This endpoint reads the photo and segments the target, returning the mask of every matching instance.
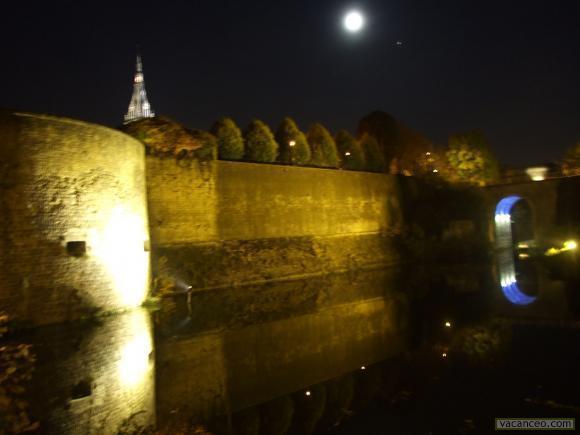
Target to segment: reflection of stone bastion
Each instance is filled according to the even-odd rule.
[[[50,116],[0,111],[0,309],[8,312],[16,319],[25,319],[37,324],[77,319],[98,310],[111,310],[132,307],[142,303],[148,289],[149,277],[148,227],[146,201],[144,148],[140,142],[122,133],[105,127],[74,120]]]

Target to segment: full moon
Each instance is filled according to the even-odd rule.
[[[353,33],[357,32],[361,30],[364,24],[364,19],[361,13],[357,11],[349,11],[345,16],[343,22],[345,29],[350,32]]]

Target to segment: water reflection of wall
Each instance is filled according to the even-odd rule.
[[[33,375],[31,407],[33,418],[39,421],[42,433],[75,434],[116,434],[122,423],[137,413],[135,420],[141,427],[155,423],[154,392],[154,360],[150,318],[147,312],[139,310],[124,314],[100,319],[98,324],[36,329],[32,338],[38,358],[37,367]]]
[[[158,412],[162,421],[178,411],[205,420],[217,415],[249,407],[335,377],[400,353],[404,347],[406,323],[406,302],[402,296],[386,290],[387,280],[393,277],[382,276],[366,282],[366,288],[357,297],[357,290],[365,286],[359,282],[349,287],[346,282],[333,282],[318,288],[318,297],[292,307],[288,302],[286,289],[281,289],[277,316],[253,323],[242,320],[236,324],[214,324],[214,329],[203,331],[197,330],[191,335],[169,337],[158,339]],[[300,293],[302,283],[294,283]],[[255,297],[261,294],[256,288]]]

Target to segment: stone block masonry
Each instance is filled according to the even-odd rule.
[[[149,250],[153,255],[153,273],[179,280],[198,289],[296,278],[394,263],[399,257],[393,241],[402,224],[398,179],[389,175],[269,164],[219,161],[203,162],[195,160],[145,156],[143,144],[121,132],[75,120],[35,114],[0,111],[0,311],[5,311],[15,320],[34,325],[71,321],[97,313],[127,309],[140,305],[145,299],[149,288]]]
[[[148,219],[146,205],[144,148],[141,143],[115,130],[74,120],[41,115],[1,111],[0,116],[0,311],[5,311],[15,320],[37,325],[74,320],[96,312],[123,309],[140,305],[146,296],[149,285]]]
[[[167,275],[198,288],[203,288],[301,277],[351,269],[389,264],[398,260],[393,237],[400,229],[402,222],[397,178],[389,175],[291,166],[222,161],[203,163],[147,156],[147,180],[155,272]]]

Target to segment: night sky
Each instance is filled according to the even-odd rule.
[[[303,130],[313,121],[322,121],[332,132],[343,127],[354,132],[359,119],[372,110],[384,110],[436,142],[445,144],[448,134],[469,129],[482,129],[502,163],[520,165],[555,161],[580,138],[580,2],[563,0],[541,1],[446,1],[392,0],[355,2],[326,0],[200,1],[118,2],[114,8],[102,2],[57,2],[3,4],[1,34],[0,106],[72,117],[112,126],[120,125],[131,96],[136,44],[141,46],[147,91],[153,109],[191,127],[207,129],[218,118],[227,114],[243,127],[253,118],[260,118],[275,128],[283,116],[293,116]],[[347,34],[342,27],[342,15],[353,6],[366,15],[367,25],[360,34]]]

